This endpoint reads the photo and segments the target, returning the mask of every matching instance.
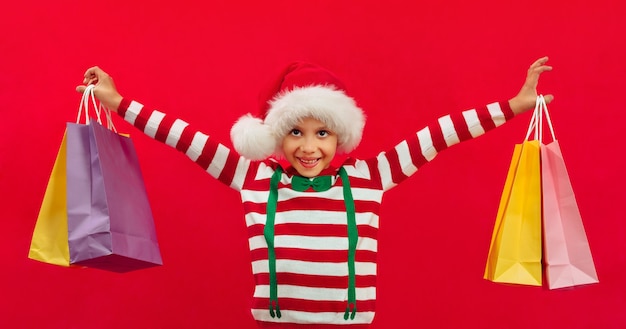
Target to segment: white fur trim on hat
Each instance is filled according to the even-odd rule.
[[[306,87],[296,87],[292,90],[279,94],[271,102],[265,120],[265,124],[271,127],[273,133],[282,140],[303,118],[311,117],[325,123],[329,130],[338,135],[338,151],[345,153],[350,152],[357,147],[360,142],[365,122],[365,117],[362,110],[358,107],[353,99],[340,90],[331,85],[314,85]]]
[[[250,113],[241,117],[233,126],[230,133],[235,150],[241,155],[251,160],[263,160],[274,154],[276,147],[276,139],[272,133],[271,128],[263,123],[261,119],[253,117]]]
[[[261,160],[273,155],[281,155],[280,146],[284,137],[303,119],[309,117],[314,118],[326,124],[328,129],[336,134],[338,138],[338,151],[342,153],[348,153],[355,149],[361,141],[362,133],[365,123],[365,115],[353,99],[340,90],[331,85],[313,85],[305,87],[297,87],[278,94],[269,103],[269,107],[264,121],[249,114],[240,118],[231,129],[231,137],[236,151],[241,155],[252,160]]]

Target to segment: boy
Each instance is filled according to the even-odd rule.
[[[447,147],[477,136],[534,107],[537,95],[536,89],[540,74],[551,69],[545,56],[533,63],[529,68],[526,80],[519,93],[507,102],[492,103],[484,107],[442,117],[391,149],[367,160],[347,158],[338,169],[330,164],[337,152],[349,153],[360,143],[365,120],[363,112],[346,92],[343,84],[330,72],[316,65],[305,63],[294,63],[284,71],[261,107],[261,117],[245,115],[236,122],[230,133],[236,153],[184,122],[122,97],[109,76],[96,66],[85,72],[84,84],[95,84],[94,94],[102,103],[148,135],[183,152],[215,178],[241,193],[252,258],[252,268],[256,283],[252,313],[261,327],[321,327],[347,326],[351,328],[366,327],[374,318],[378,216],[383,193],[405,180]],[[285,158],[291,166],[283,168],[272,156]],[[82,93],[87,86],[81,85],[76,89]],[[548,94],[546,103],[554,98]]]

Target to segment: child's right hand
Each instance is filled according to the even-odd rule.
[[[87,85],[95,84],[94,93],[96,98],[105,106],[111,110],[116,112],[123,98],[119,93],[116,88],[112,78],[104,71],[95,65],[87,70],[84,75],[83,85],[76,86],[76,90],[80,93],[83,93]]]

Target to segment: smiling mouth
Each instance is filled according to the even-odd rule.
[[[315,166],[319,162],[320,158],[310,159],[308,159],[298,158],[299,162],[306,168],[311,168]]]

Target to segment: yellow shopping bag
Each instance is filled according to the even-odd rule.
[[[541,190],[539,141],[533,140],[516,145],[502,195],[494,228],[484,278],[491,281],[498,282],[542,286],[542,268],[541,259],[542,255],[541,218]]]
[[[66,191],[66,137],[64,136],[51,173],[37,220],[32,238],[28,257],[32,259],[52,264],[64,266],[69,266],[70,262],[68,241]]]

